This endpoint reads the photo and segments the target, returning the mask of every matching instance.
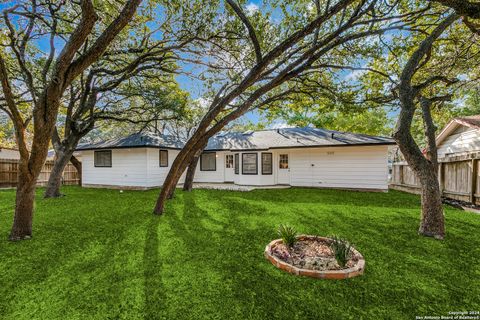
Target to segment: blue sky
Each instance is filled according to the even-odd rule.
[[[192,99],[200,98],[203,94],[204,89],[202,81],[196,79],[182,74],[179,74],[176,78],[181,88],[186,91],[189,92]],[[243,116],[243,121],[250,121],[256,123],[259,121],[265,121],[257,111],[252,111]],[[253,0],[247,2],[244,6],[247,12],[258,10],[262,10],[262,2],[257,0]],[[48,38],[44,37],[38,41],[38,45],[41,50],[48,52],[49,49]],[[181,67],[183,71],[190,72],[196,68],[193,64],[187,63],[182,63]],[[358,71],[346,72],[344,77],[355,77]],[[276,10],[272,13],[274,19],[276,15],[281,16],[281,12]],[[57,41],[57,47],[61,48],[63,44],[61,41]],[[5,4],[0,4],[0,11],[8,5],[4,3]],[[16,1],[9,1],[10,5],[9,6]],[[163,14],[159,12],[158,14],[160,18]],[[57,49],[57,55],[61,50]]]

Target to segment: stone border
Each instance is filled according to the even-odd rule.
[[[339,270],[329,270],[325,271],[305,269],[296,267],[289,264],[274,256],[271,252],[271,247],[283,241],[280,239],[276,239],[269,243],[266,247],[264,252],[265,256],[273,265],[282,270],[293,274],[298,275],[324,279],[341,279],[352,278],[363,274],[365,266],[365,261],[363,257],[356,249],[352,248],[352,253],[358,257],[358,261],[356,265],[350,268]],[[300,235],[297,240],[303,240],[307,239],[329,241],[331,238],[308,235]]]

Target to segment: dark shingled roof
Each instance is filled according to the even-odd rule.
[[[319,147],[334,146],[365,145],[386,145],[395,144],[393,140],[385,137],[373,136],[306,127],[304,128],[287,128],[255,131],[222,133],[210,138],[207,146],[204,150],[258,150],[288,148]],[[76,150],[86,150],[120,148],[151,147],[162,148],[181,149],[184,143],[170,136],[157,136],[145,133],[143,134],[134,134],[124,138],[111,140],[94,144],[88,144],[79,146]]]
[[[163,135],[160,136],[149,133],[135,133],[137,134],[132,134],[126,137],[109,140],[91,144],[82,144],[77,147],[77,150],[111,149],[114,148],[125,148],[148,147],[158,148],[159,147],[165,148],[180,149],[183,147],[184,143],[174,138],[173,136]]]

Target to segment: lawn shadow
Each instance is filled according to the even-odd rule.
[[[145,299],[144,310],[144,319],[158,319],[162,318],[159,313],[162,303],[165,303],[166,298],[162,281],[162,269],[163,263],[159,253],[159,236],[158,231],[161,217],[157,216],[149,217],[150,221],[148,225],[145,241],[143,258],[144,278],[144,295]]]

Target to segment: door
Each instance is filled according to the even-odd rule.
[[[234,155],[232,154],[226,154],[225,157],[225,162],[224,181],[227,182],[233,182],[234,180]]]
[[[280,184],[290,184],[290,165],[289,161],[290,161],[288,153],[280,153],[278,157],[277,176],[277,183]]]

